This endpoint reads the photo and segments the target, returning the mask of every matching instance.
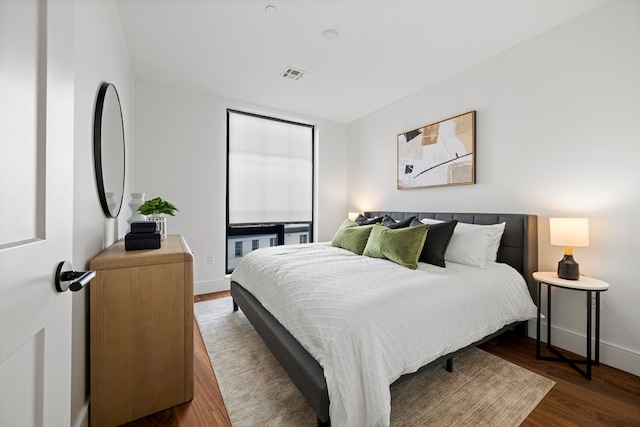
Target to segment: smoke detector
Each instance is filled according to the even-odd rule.
[[[281,73],[281,77],[282,77],[293,80],[299,80],[305,76],[306,72],[292,67],[286,67],[284,71]]]

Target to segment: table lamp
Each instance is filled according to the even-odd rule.
[[[353,221],[360,215],[358,212],[349,212],[348,214],[348,218]]]
[[[559,260],[557,273],[559,278],[571,280],[578,280],[580,275],[579,268],[579,264],[573,259],[573,247],[585,247],[589,246],[589,239],[588,218],[550,218],[550,244],[553,245],[565,246],[564,258],[560,262]]]

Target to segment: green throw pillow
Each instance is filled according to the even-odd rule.
[[[370,234],[364,250],[363,255],[376,258],[384,258],[411,269],[416,269],[419,257],[423,248],[429,226],[428,224],[408,228],[392,229],[376,224]]]
[[[359,255],[362,255],[364,249],[372,229],[374,225],[367,225],[361,226],[350,219],[345,220],[336,233],[332,241],[332,246],[346,249]]]

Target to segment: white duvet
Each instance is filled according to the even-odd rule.
[[[419,262],[418,270],[411,270],[386,260],[365,257],[322,243],[265,248],[247,254],[230,277],[253,294],[262,304],[304,347],[323,366],[328,388],[332,426],[389,426],[391,405],[389,385],[403,374],[410,373],[441,356],[464,347],[494,332],[509,323],[535,318],[536,310],[523,279],[519,273],[506,264],[491,263],[484,269],[448,262],[446,269]]]

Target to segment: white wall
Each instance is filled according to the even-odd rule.
[[[231,108],[315,125],[316,133],[316,241],[331,239],[347,213],[346,166],[346,126],[331,122],[274,110],[223,98],[138,79],[136,83],[136,138],[135,191],[146,193],[146,199],[159,196],[175,204],[179,210],[175,217],[168,217],[168,234],[178,233],[183,235],[194,254],[195,289],[197,294],[228,289],[229,285],[225,276],[226,178],[226,109]],[[214,264],[207,264],[207,255],[213,255]]]
[[[74,170],[74,204],[73,208],[74,226],[72,266],[77,270],[87,269],[90,260],[116,240],[123,237],[127,227],[126,218],[130,215],[126,200],[118,220],[107,219],[102,212],[97,192],[93,159],[93,120],[97,94],[100,84],[105,81],[113,83],[118,91],[122,107],[126,148],[125,194],[129,193],[132,182],[131,166],[133,162],[134,124],[133,114],[134,104],[134,83],[133,72],[115,4],[112,0],[75,1],[75,133],[73,166]],[[73,320],[71,422],[73,426],[88,425],[89,382],[88,321],[88,288],[73,294]]]
[[[574,253],[583,273],[610,282],[611,288],[602,296],[601,323],[601,362],[640,375],[640,282],[637,265],[640,255],[640,166],[640,2],[610,2],[552,30],[350,124],[348,160],[349,210],[391,210],[530,213],[539,215],[539,270],[554,271],[564,248],[549,245],[548,217],[587,216],[590,221],[590,248],[575,248]],[[400,191],[396,189],[396,134],[471,110],[477,110],[476,141],[477,181],[475,185]],[[584,355],[586,346],[585,305],[583,294],[558,290],[553,299],[553,341],[562,347]]]

